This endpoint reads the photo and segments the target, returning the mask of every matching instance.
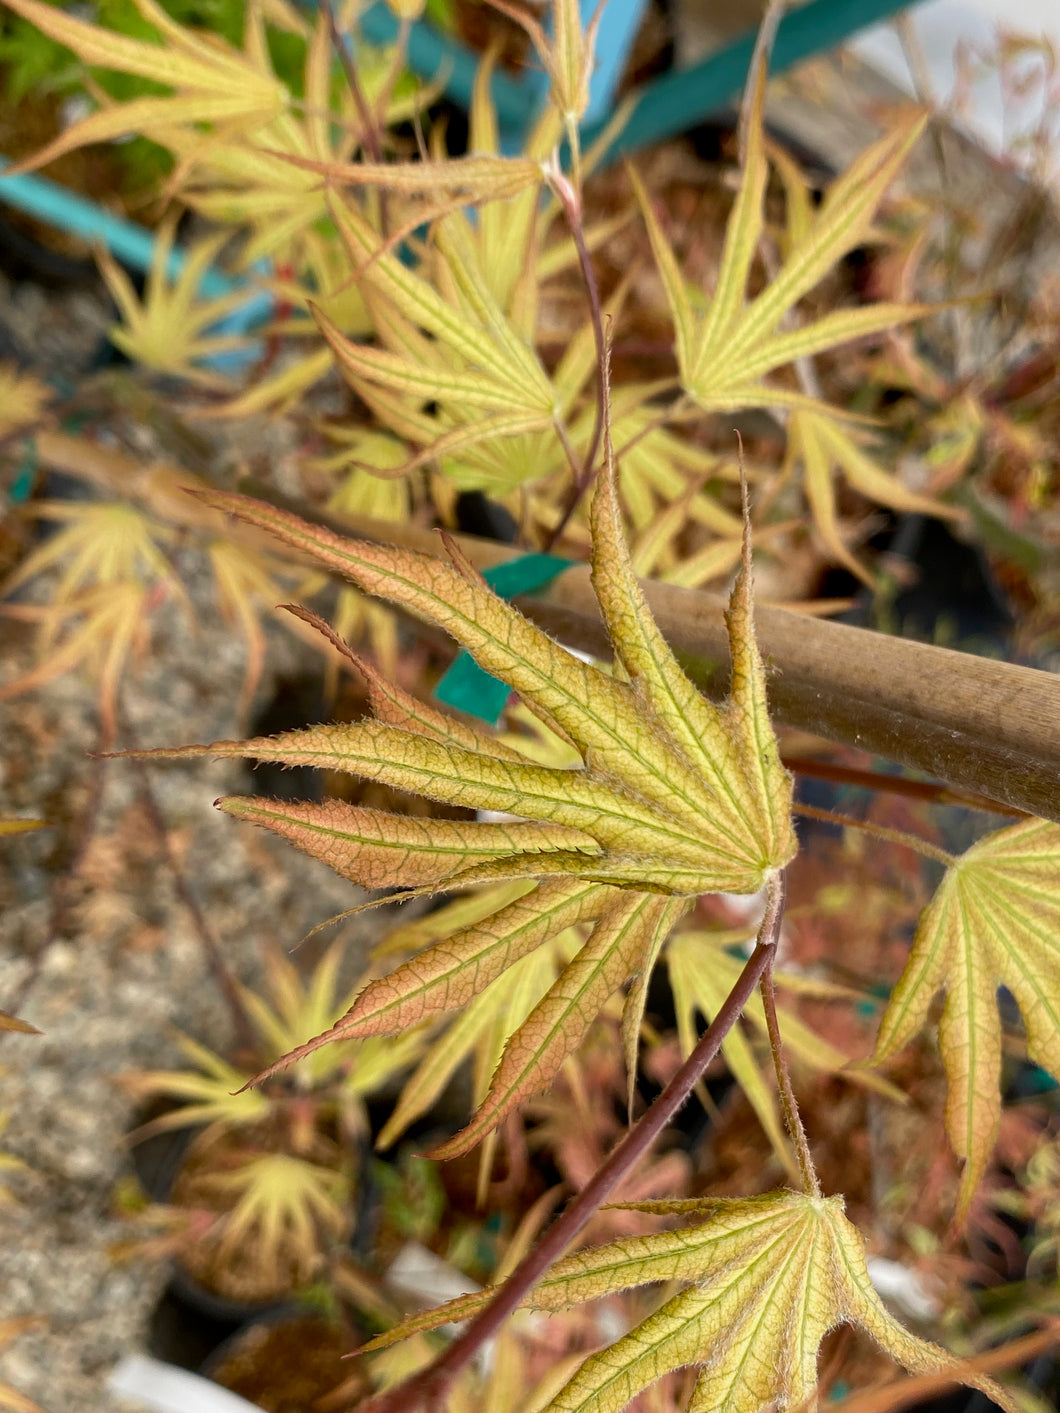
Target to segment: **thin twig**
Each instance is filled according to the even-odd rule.
[[[188,913],[203,950],[209,968],[226,1002],[241,1045],[254,1054],[260,1049],[256,1033],[236,982],[200,904],[172,848],[168,826],[152,787],[148,768],[142,760],[130,755],[128,759],[137,777],[137,783],[141,802],[155,832],[164,861],[171,874],[175,892]],[[131,727],[125,722],[122,730],[133,750],[139,748]]]
[[[741,101],[737,133],[739,164],[742,170],[746,163],[747,136],[752,117],[754,98],[759,69],[768,67],[777,32],[786,7],[786,0],[771,0],[760,23]]]
[[[538,1245],[522,1260],[488,1305],[471,1320],[463,1333],[436,1362],[399,1386],[364,1404],[360,1413],[408,1413],[415,1408],[440,1409],[453,1378],[498,1331],[539,1280],[580,1233],[620,1181],[644,1157],[699,1083],[771,963],[782,922],[786,887],[783,871],[770,878],[765,912],[754,949],[727,998],[690,1055],[657,1098],[547,1232]]]
[[[836,825],[857,829],[891,843],[906,847],[947,867],[952,866],[955,862],[954,856],[916,836],[844,814],[796,802],[792,807],[793,813]]]
[[[1026,817],[1026,812],[969,791],[958,790],[939,782],[914,780],[906,776],[888,774],[798,755],[781,753],[781,763],[796,776],[867,788],[880,792],[921,800],[928,803],[947,805],[957,804],[966,808],[1013,817]]]
[[[758,984],[763,1004],[770,1047],[772,1054],[786,1127],[793,1142],[804,1189],[809,1196],[817,1198],[821,1197],[821,1188],[792,1086],[778,1021],[773,976],[773,959],[772,956]]]
[[[953,334],[953,354],[950,371],[953,377],[960,378],[968,365],[968,330],[967,309],[955,298],[957,272],[960,259],[961,236],[954,209],[953,180],[943,135],[941,109],[924,53],[910,15],[896,15],[894,27],[910,72],[917,101],[930,111],[927,131],[934,157],[939,183],[940,207],[946,218],[943,239],[944,299]]]
[[[377,163],[382,162],[382,146],[376,119],[365,98],[346,38],[339,29],[331,0],[319,0],[321,10],[325,17],[333,47],[341,64],[363,128],[362,141],[372,160]]]
[[[94,768],[88,796],[84,809],[75,823],[76,845],[63,873],[55,880],[52,890],[52,902],[46,931],[30,957],[28,970],[4,1005],[5,1009],[16,1015],[20,1012],[26,997],[38,978],[45,958],[53,943],[57,941],[65,925],[70,908],[72,890],[99,825],[105,789],[107,760],[99,757],[113,742],[108,732],[101,727],[98,750],[94,755]],[[0,1038],[14,1032],[0,1031]]]
[[[590,441],[579,472],[575,476],[559,520],[549,536],[544,549],[550,550],[561,536],[574,512],[592,483],[595,463],[602,437],[605,419],[607,391],[607,351],[601,297],[590,253],[585,239],[580,194],[556,167],[549,172],[549,184],[563,206],[571,233],[588,299],[598,365],[596,413]]]

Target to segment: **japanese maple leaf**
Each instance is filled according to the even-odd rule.
[[[615,1343],[589,1356],[544,1413],[616,1413],[669,1371],[692,1366],[701,1368],[686,1413],[760,1413],[808,1407],[816,1389],[818,1349],[826,1333],[840,1323],[854,1323],[869,1333],[892,1358],[912,1372],[951,1373],[955,1381],[981,1388],[1003,1407],[1015,1411],[1015,1405],[993,1381],[966,1374],[961,1363],[939,1347],[915,1337],[889,1314],[871,1285],[860,1235],[844,1215],[842,1199],[779,1191],[748,1199],[688,1200],[618,1204],[633,1210],[699,1219],[673,1230],[620,1239],[571,1254],[556,1264],[524,1301],[533,1310],[556,1311],[641,1285],[677,1281],[682,1286],[651,1315]],[[382,1347],[416,1332],[472,1317],[495,1293],[488,1289],[411,1318],[372,1341],[364,1350]]]
[[[1030,1058],[1060,1077],[1060,826],[1043,820],[1030,819],[987,836],[954,861],[919,923],[910,957],[881,1021],[874,1061],[882,1061],[897,1052],[923,1025],[935,994],[945,988],[946,998],[939,1023],[939,1041],[949,1083],[945,1122],[953,1147],[965,1163],[958,1204],[958,1220],[964,1216],[994,1146],[1001,1114],[1000,1087],[1002,1036],[996,989],[1003,984],[1017,1001],[1023,1014]]]
[[[155,0],[135,0],[135,8],[148,27],[158,33],[161,43],[137,38],[97,26],[38,0],[10,0],[9,8],[57,42],[71,49],[82,63],[154,81],[172,89],[171,94],[151,95],[107,106],[73,124],[31,158],[19,163],[21,169],[46,165],[65,153],[84,145],[134,134],[157,136],[164,144],[167,131],[180,124],[257,127],[287,110],[291,95],[265,61],[264,22],[260,12],[253,11],[247,20],[252,39],[245,54],[212,33],[201,33],[176,23]]]
[[[428,1015],[463,1007],[511,965],[576,924],[592,924],[585,941],[509,1040],[485,1100],[472,1123],[440,1152],[465,1152],[529,1094],[546,1087],[612,993],[634,976],[644,981],[673,925],[703,891],[754,892],[788,861],[796,848],[790,818],[790,787],[766,713],[765,676],[753,637],[749,548],[734,589],[728,618],[732,659],[732,694],[722,707],[706,701],[687,679],[652,619],[632,569],[620,519],[613,463],[609,457],[592,504],[593,582],[618,657],[614,674],[569,653],[492,592],[453,548],[450,564],[394,547],[357,543],[245,497],[208,493],[208,503],[236,514],[358,585],[446,628],[487,670],[503,680],[577,750],[578,769],[555,768],[529,760],[488,734],[421,704],[368,672],[376,720],[315,727],[274,737],[155,754],[242,756],[349,772],[451,804],[512,815],[511,822],[414,819],[332,801],[312,805],[233,797],[218,802],[225,811],[273,830],[361,885],[429,891],[489,881],[535,879],[538,885],[366,986],[346,1016],[289,1060],[334,1039],[399,1032]],[[637,984],[627,1001],[627,1034],[638,1032],[645,986]]]

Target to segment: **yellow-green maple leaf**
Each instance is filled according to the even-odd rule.
[[[322,248],[335,245],[334,232],[327,232],[327,207],[318,169],[349,161],[363,141],[363,122],[347,83],[334,84],[334,51],[326,18],[320,15],[307,44],[303,100],[289,102],[264,125],[224,126],[205,144],[196,126],[169,127],[160,135],[164,145],[179,159],[179,193],[194,208],[220,224],[244,226],[251,234],[242,255],[247,266],[267,257],[294,266],[317,295],[331,291],[334,283],[305,268],[308,256],[317,265]],[[363,98],[382,124],[410,119],[424,99],[421,91],[396,100],[387,92],[396,56],[358,41],[351,48]],[[265,28],[251,6],[244,45],[247,56],[266,74],[274,72]]]
[[[278,115],[290,103],[290,93],[263,60],[264,40],[260,6],[249,6],[248,30],[261,29],[261,43],[248,45],[246,54],[232,47],[215,34],[202,34],[176,23],[155,0],[133,0],[142,18],[160,34],[161,44],[114,32],[77,18],[41,0],[4,0],[8,7],[60,44],[70,48],[83,63],[151,80],[174,90],[166,96],[146,96],[110,105],[74,124],[35,155],[18,164],[20,168],[43,166],[78,146],[135,134],[159,138],[164,144],[167,132],[180,124],[257,127]]]
[[[184,591],[160,545],[173,537],[170,529],[127,504],[40,502],[32,512],[63,527],[30,554],[2,587],[6,594],[44,571],[57,571],[47,602],[40,604],[0,604],[0,614],[38,622],[38,664],[0,688],[0,701],[23,694],[82,664],[93,664],[99,673],[101,721],[108,741],[115,735],[118,686],[127,661],[146,639],[151,610],[167,594],[184,601]]]
[[[524,1303],[532,1309],[552,1311],[649,1283],[679,1281],[683,1287],[648,1318],[611,1346],[591,1355],[549,1405],[548,1413],[617,1413],[671,1369],[701,1366],[686,1413],[760,1413],[804,1407],[816,1389],[818,1348],[827,1331],[844,1322],[865,1329],[893,1359],[912,1372],[951,1373],[955,1381],[981,1388],[1012,1413],[1016,1406],[991,1380],[964,1375],[961,1364],[944,1350],[912,1335],[890,1315],[871,1286],[860,1236],[844,1214],[842,1200],[781,1191],[750,1199],[692,1200],[617,1204],[634,1210],[699,1218],[695,1224],[641,1237],[627,1237],[569,1255],[551,1268]],[[489,1289],[411,1318],[365,1347],[379,1348],[409,1334],[473,1316],[495,1293]]]
[[[232,1204],[218,1225],[217,1260],[230,1263],[238,1253],[251,1260],[255,1270],[278,1284],[293,1266],[296,1281],[304,1283],[316,1272],[328,1237],[335,1240],[347,1234],[351,1225],[350,1179],[345,1173],[281,1151],[251,1155],[229,1171],[211,1173],[202,1179],[204,1186]]]
[[[919,924],[910,957],[881,1021],[874,1061],[882,1061],[898,1051],[924,1024],[934,995],[943,987],[947,995],[939,1023],[939,1039],[949,1083],[945,1122],[954,1149],[965,1162],[957,1213],[963,1217],[991,1153],[999,1125],[1002,1036],[996,989],[1003,984],[1017,1000],[1024,1018],[1029,1056],[1055,1076],[1060,1076],[1060,825],[1032,818],[986,837],[953,862]]]
[[[444,626],[485,668],[505,681],[577,750],[581,768],[561,769],[533,762],[489,735],[370,679],[377,720],[307,729],[275,738],[188,748],[178,753],[243,756],[343,770],[449,803],[513,815],[511,822],[411,819],[334,802],[296,805],[261,799],[225,799],[222,809],[274,830],[363,886],[426,889],[523,878],[539,880],[537,889],[434,947],[394,974],[369,985],[337,1026],[291,1056],[300,1057],[328,1040],[399,1031],[417,1017],[465,1004],[509,964],[578,922],[594,924],[586,941],[510,1040],[478,1117],[445,1151],[462,1151],[497,1125],[522,1098],[547,1085],[611,994],[631,977],[648,972],[668,931],[697,895],[710,890],[754,892],[794,854],[789,778],[780,763],[766,709],[764,672],[753,637],[749,558],[738,577],[729,614],[733,690],[724,707],[706,701],[687,679],[652,619],[629,562],[610,457],[592,506],[594,584],[624,678],[573,656],[495,595],[456,555],[451,565],[403,550],[354,542],[244,497],[208,495],[211,504],[231,510],[358,585]]]
[[[582,944],[575,929],[557,932],[542,899],[524,912],[538,937],[553,934],[545,944],[533,945],[533,935],[520,937],[516,928],[503,938],[504,969],[486,984],[489,959],[478,954],[482,969],[473,978],[464,971],[465,1002],[450,993],[444,1027],[404,1087],[377,1138],[377,1147],[388,1148],[415,1120],[430,1110],[461,1064],[471,1061],[471,1107],[477,1110],[487,1099],[509,1042],[529,1018]],[[534,887],[523,879],[458,897],[446,906],[387,936],[376,955],[404,951],[422,951],[425,945],[440,943],[434,955],[445,957],[459,985],[456,951],[460,930],[485,921],[486,928],[505,905],[524,896]],[[411,997],[402,998],[404,968],[392,972],[385,980],[399,1009],[406,1000],[408,1013],[429,1014],[424,995],[429,987],[430,957],[416,958],[410,964],[415,975]],[[482,1191],[492,1172],[497,1136],[495,1131],[487,1136],[480,1153],[479,1180]],[[394,1028],[394,1015],[378,1027],[383,1035]]]
[[[860,156],[833,186],[801,239],[790,249],[780,270],[753,300],[747,301],[748,280],[764,225],[763,204],[768,173],[762,123],[763,81],[760,77],[750,124],[743,180],[727,226],[722,257],[714,289],[703,313],[690,293],[642,186],[633,178],[674,323],[676,355],[683,387],[701,408],[715,411],[764,406],[821,407],[803,394],[763,381],[769,374],[797,360],[894,326],[926,312],[924,307],[884,303],[833,312],[797,327],[784,329],[785,318],[801,298],[816,286],[841,258],[867,237],[878,204],[923,127],[924,118],[904,122]]]
[[[202,298],[198,285],[228,238],[223,233],[200,240],[188,252],[186,262],[176,277],[171,279],[170,266],[176,231],[176,218],[167,219],[159,229],[142,299],[138,298],[129,276],[106,250],[100,250],[97,256],[103,276],[123,319],[109,330],[110,340],[131,360],[151,370],[213,388],[224,387],[224,379],[200,366],[205,360],[248,347],[245,336],[212,334],[208,331],[247,300],[247,291],[238,289],[217,298]]]
[[[171,1071],[134,1071],[122,1077],[124,1090],[142,1099],[166,1096],[180,1103],[146,1125],[143,1133],[217,1124],[230,1128],[260,1124],[272,1112],[273,1098],[247,1086],[258,1063],[282,1056],[326,1027],[351,1004],[354,994],[337,992],[338,974],[343,955],[341,945],[333,944],[305,979],[287,957],[274,947],[265,951],[266,985],[264,994],[240,987],[241,1002],[257,1036],[256,1061],[243,1071],[190,1037],[177,1031],[175,1039],[189,1067]],[[424,1041],[423,1028],[408,1027],[397,1041],[355,1040],[309,1056],[291,1068],[286,1080],[296,1093],[338,1103],[348,1129],[366,1126],[362,1100],[416,1060]]]
[[[874,584],[872,577],[844,543],[837,521],[833,476],[838,469],[853,488],[872,501],[904,513],[929,515],[959,520],[963,518],[963,512],[928,496],[918,494],[904,486],[896,477],[887,473],[860,445],[854,433],[835,418],[807,408],[797,408],[788,422],[788,465],[798,460],[803,466],[803,486],[818,532],[833,558],[870,586]]]
[[[313,312],[344,376],[390,430],[424,448],[406,470],[428,459],[454,455],[485,441],[505,440],[549,429],[560,414],[557,395],[536,353],[491,291],[478,250],[461,216],[436,222],[433,280],[409,269],[391,252],[380,253],[380,237],[350,201],[331,201],[332,213],[359,275],[360,288],[372,313],[382,347],[370,347],[346,339],[319,308]],[[428,404],[437,405],[433,415],[423,410]]]

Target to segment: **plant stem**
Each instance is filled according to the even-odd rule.
[[[346,38],[339,29],[331,0],[320,0],[320,6],[325,16],[332,45],[338,57],[348,84],[362,127],[361,137],[363,145],[374,163],[382,162],[382,149],[376,117],[366,101]]]
[[[786,0],[770,0],[759,24],[753,52],[742,97],[737,130],[740,169],[745,168],[749,127],[753,119],[754,96],[760,68],[768,68],[777,32],[786,7]]]
[[[575,476],[558,522],[549,536],[544,549],[550,550],[561,536],[575,510],[592,483],[595,463],[604,429],[608,357],[599,287],[586,241],[582,221],[580,193],[556,167],[549,174],[549,183],[563,206],[574,243],[588,300],[598,364],[598,392],[594,424],[588,447],[579,472]]]
[[[222,951],[196,895],[182,869],[172,847],[168,826],[151,784],[149,769],[142,760],[130,754],[129,759],[136,775],[141,802],[155,832],[164,861],[170,872],[176,894],[189,915],[203,951],[207,965],[215,980],[226,1003],[240,1043],[252,1057],[258,1053],[259,1045],[253,1024],[240,994],[237,982],[225,960]],[[130,739],[134,750],[140,747],[127,720],[123,725],[123,733]]]
[[[796,802],[791,808],[794,814],[860,830],[891,843],[904,846],[949,868],[956,862],[954,856],[923,839],[905,832],[892,829],[837,812]]]
[[[886,774],[880,771],[858,768],[812,757],[781,753],[781,763],[797,776],[859,786],[882,793],[902,796],[936,804],[958,804],[970,809],[1018,817],[1026,816],[1026,812],[965,790],[957,790],[938,782],[914,780],[906,776]]]
[[[771,964],[783,914],[786,885],[783,871],[773,876],[768,886],[766,908],[754,949],[730,993],[687,1060],[621,1142],[497,1292],[493,1300],[470,1321],[464,1332],[433,1364],[410,1379],[363,1405],[360,1413],[408,1413],[415,1408],[440,1409],[452,1379],[498,1331],[539,1280],[579,1234],[621,1180],[648,1151],[691,1094]]]
[[[816,1198],[821,1197],[821,1190],[805,1131],[795,1098],[783,1046],[777,1015],[773,974],[773,950],[759,984],[764,1010],[770,1047],[777,1077],[782,1109],[787,1129],[794,1145],[804,1189],[809,1196]]]

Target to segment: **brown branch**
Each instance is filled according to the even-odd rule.
[[[552,172],[549,178],[550,184],[563,206],[574,243],[588,300],[597,358],[597,398],[593,428],[580,472],[576,473],[558,522],[549,535],[545,548],[550,550],[563,533],[572,515],[593,482],[595,461],[600,447],[605,422],[608,375],[608,353],[599,287],[586,241],[582,221],[580,196],[560,172]]]
[[[453,1378],[499,1330],[540,1279],[579,1234],[625,1175],[644,1157],[699,1083],[771,963],[780,931],[785,897],[785,874],[779,873],[769,881],[765,911],[755,948],[728,996],[687,1060],[640,1119],[545,1234],[540,1243],[523,1259],[487,1306],[470,1321],[462,1335],[427,1369],[362,1406],[361,1413],[407,1413],[416,1408],[440,1409]]]
[[[817,618],[759,603],[755,611],[756,637],[770,671],[768,687],[771,714],[787,725],[885,758],[1011,808],[1060,823],[1060,680],[1046,672]],[[689,590],[655,580],[640,580],[654,619],[698,686],[716,696],[727,691],[729,656],[724,595],[706,590]],[[569,567],[541,592],[514,599],[522,612],[566,645],[609,659],[612,651],[591,583],[588,565]],[[438,555],[434,532],[413,524],[321,513],[255,479],[245,479],[239,490],[342,533]],[[455,539],[471,562],[480,570],[513,560],[525,551],[459,534]]]
[[[754,97],[760,68],[768,68],[777,32],[786,7],[786,0],[770,0],[760,23],[741,101],[737,132],[740,169],[745,167],[749,128],[753,117]]]
[[[369,107],[360,83],[346,37],[340,32],[331,0],[319,0],[320,7],[325,17],[332,45],[343,69],[362,127],[362,142],[373,162],[378,163],[382,162],[382,148],[380,134],[375,115]]]
[[[781,754],[782,764],[797,777],[823,780],[834,783],[852,785],[935,804],[956,804],[966,808],[1024,818],[1027,813],[970,791],[955,790],[938,782],[922,781],[798,755]]]
[[[1060,680],[1048,673],[759,604],[755,615],[757,640],[770,668],[769,705],[776,719],[795,728],[883,757],[1009,808],[1060,822]],[[137,460],[84,439],[44,429],[36,439],[41,463],[93,481],[147,505],[162,500],[166,516],[197,528],[218,523],[189,497],[174,496],[166,487],[204,482],[178,465],[156,464],[147,469]],[[719,694],[727,687],[729,654],[723,595],[646,580],[641,583],[657,624],[702,689]],[[515,600],[519,608],[547,631],[572,647],[609,658],[611,649],[586,566],[569,567],[543,592]],[[325,513],[250,478],[239,489],[339,532],[438,555],[434,532],[415,524]],[[456,536],[466,555],[480,570],[509,561],[525,551],[468,536]],[[246,544],[276,546],[270,537],[231,525],[227,532]]]
[[[240,994],[238,985],[224,958],[222,951],[196,895],[173,851],[167,824],[151,784],[149,770],[144,762],[134,756],[127,756],[136,776],[141,802],[155,832],[164,861],[170,872],[176,894],[189,915],[203,951],[208,966],[228,1007],[240,1044],[254,1056],[260,1048],[255,1029]],[[129,723],[123,722],[123,733],[128,739],[132,750],[140,749]]]
[[[953,856],[920,837],[835,811],[797,802],[792,805],[792,812],[797,815],[846,828],[856,829],[892,844],[907,848],[948,868],[957,862]]]

